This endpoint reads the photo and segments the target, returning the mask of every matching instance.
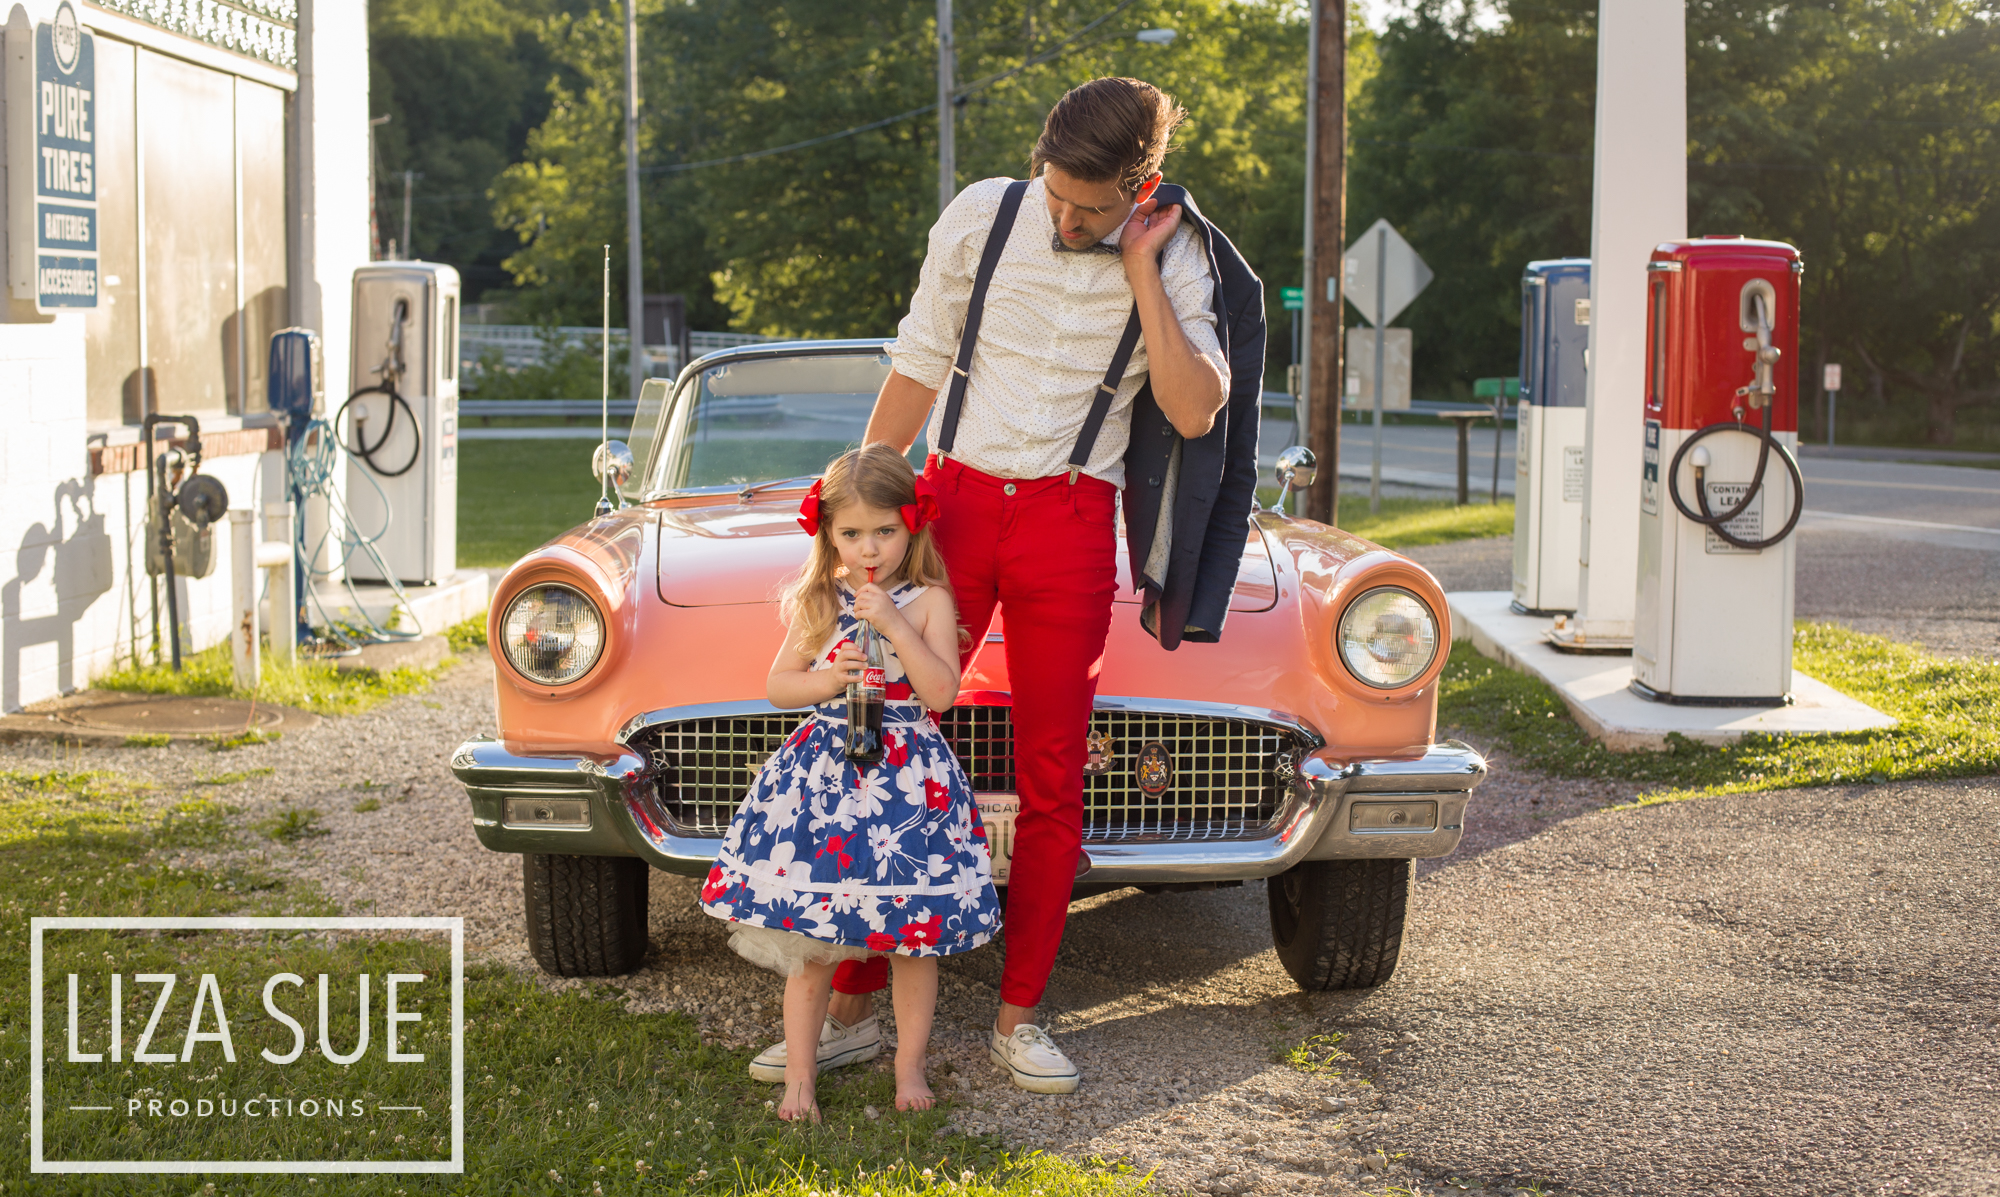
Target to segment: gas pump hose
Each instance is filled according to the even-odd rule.
[[[1722,541],[1745,550],[1760,550],[1780,544],[1792,531],[1803,512],[1803,477],[1794,456],[1772,433],[1774,404],[1767,399],[1763,406],[1764,413],[1762,427],[1737,421],[1706,426],[1684,441],[1672,459],[1668,475],[1668,492],[1677,510],[1690,521],[1709,528]],[[1689,507],[1679,490],[1680,467],[1693,448],[1706,437],[1728,431],[1739,432],[1758,438],[1761,447],[1752,480],[1734,506],[1720,513],[1711,511],[1703,479],[1705,461],[1694,465],[1696,496],[1699,513]],[[1792,495],[1791,511],[1781,530],[1760,540],[1743,539],[1722,526],[1741,515],[1758,495],[1774,450],[1790,475]]]
[[[352,454],[361,458],[376,475],[387,478],[399,477],[414,467],[421,453],[421,425],[409,404],[389,381],[357,389],[336,412],[331,423],[333,428],[338,429],[342,418],[357,399],[370,394],[383,394],[389,398],[388,415],[380,435],[372,445],[366,443],[365,433],[356,432],[357,445],[342,445]],[[373,457],[386,443],[393,430],[399,405],[407,415],[413,431],[413,445],[409,460],[393,471],[384,469]]]

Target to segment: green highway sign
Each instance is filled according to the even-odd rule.
[[[1286,287],[1281,289],[1281,296],[1284,309],[1290,311],[1302,311],[1304,307],[1304,293],[1302,287]]]

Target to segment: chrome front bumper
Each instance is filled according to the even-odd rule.
[[[1300,762],[1289,800],[1262,836],[1233,840],[1085,843],[1091,866],[1080,879],[1090,884],[1132,885],[1252,879],[1273,876],[1307,860],[1442,857],[1454,851],[1461,839],[1467,799],[1488,771],[1484,757],[1465,744],[1446,740],[1413,759],[1338,760],[1322,749]],[[501,852],[636,856],[667,872],[706,876],[721,840],[676,835],[658,800],[647,760],[627,749],[606,760],[563,756],[517,757],[496,740],[480,739],[461,744],[450,763],[472,802],[475,831],[486,848]],[[560,826],[538,821],[540,812],[572,813],[582,801],[583,820]],[[1403,826],[1386,825],[1379,812],[1414,814]]]

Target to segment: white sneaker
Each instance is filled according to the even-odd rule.
[[[1050,1094],[1070,1094],[1078,1088],[1080,1072],[1040,1027],[1022,1023],[1011,1035],[1003,1036],[996,1030],[990,1032],[990,1055],[994,1062],[1009,1070],[1016,1085],[1026,1091]]]
[[[872,1059],[880,1053],[883,1040],[876,1016],[870,1015],[849,1028],[829,1014],[823,1024],[816,1052],[817,1064],[822,1071]],[[787,1054],[785,1040],[781,1039],[755,1058],[749,1065],[749,1074],[755,1080],[781,1084],[785,1079]]]

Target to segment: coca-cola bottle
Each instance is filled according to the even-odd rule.
[[[880,634],[864,619],[857,628],[855,646],[864,658],[861,678],[847,686],[848,715],[845,754],[849,761],[866,764],[880,762],[885,752],[882,726],[886,684],[886,671]],[[874,570],[871,566],[867,577],[872,584]]]

